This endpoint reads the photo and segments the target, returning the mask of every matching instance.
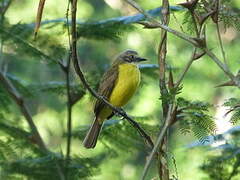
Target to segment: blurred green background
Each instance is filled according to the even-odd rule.
[[[128,32],[122,33],[120,39],[116,41],[106,40],[97,40],[80,38],[78,42],[78,52],[83,70],[92,86],[96,86],[102,74],[118,53],[126,49],[134,49],[142,56],[147,58],[149,64],[157,64],[157,51],[160,39],[160,29],[144,29],[139,25],[134,25],[134,29]],[[222,71],[207,57],[205,56],[192,65],[183,82],[183,88],[180,96],[190,100],[201,100],[214,104],[211,110],[211,115],[215,117],[219,132],[223,132],[229,125],[227,118],[223,116],[225,110],[220,108],[226,98],[239,97],[239,91],[235,87],[221,88],[214,87],[228,80]],[[108,151],[112,149],[118,154],[109,154],[102,162],[96,175],[92,178],[97,180],[108,179],[135,180],[141,175],[146,158],[146,150],[143,144],[136,148],[126,147],[126,149],[118,149],[112,145],[110,141],[100,141],[95,149],[91,150],[84,149],[80,138],[73,138],[72,153],[83,157],[93,157]],[[38,95],[26,97],[34,119],[46,144],[51,150],[65,153],[66,145],[66,139],[64,135],[66,131],[66,93],[49,93],[36,90]],[[206,156],[214,152],[201,147],[190,149],[185,146],[197,139],[191,134],[183,135],[178,129],[177,123],[170,131],[169,161],[173,174],[183,180],[193,180],[208,179],[206,175],[198,167],[206,160]],[[65,82],[65,77],[59,66],[49,64],[47,60],[20,53],[4,45],[4,50],[9,56],[6,61],[8,65],[8,72],[18,77],[28,86],[48,83]],[[126,112],[133,116],[140,122],[142,117],[145,123],[151,125],[159,125],[161,114],[161,105],[159,89],[158,69],[143,69],[141,85],[137,93],[125,108]],[[81,21],[96,21],[114,17],[131,15],[137,12],[122,0],[78,0],[77,18]],[[169,33],[167,63],[173,70],[174,80],[178,79],[183,67],[190,58],[193,47],[187,43]],[[21,1],[13,1],[5,17],[9,24],[26,23],[34,23],[38,5],[37,1],[23,0]],[[93,99],[88,93],[73,107],[73,127],[76,137],[85,135],[80,133],[83,128],[87,129],[93,118]],[[40,28],[39,36],[50,36],[49,40],[41,42],[47,46],[46,55],[50,52],[52,44],[61,44],[63,49],[51,56],[55,59],[66,59],[65,51],[69,48],[67,32],[62,30],[62,26],[55,26],[47,25]],[[239,68],[239,45],[240,35],[234,27],[225,29],[221,26],[221,32],[228,62],[232,72],[236,73]],[[67,1],[59,0],[57,1],[46,1],[42,21],[66,17]],[[221,58],[221,54],[214,24],[207,24],[207,36],[209,48]],[[27,129],[27,125],[14,104],[12,104],[8,115],[13,123]],[[179,30],[184,16],[184,12],[174,12],[175,17],[171,16],[170,27]],[[160,6],[162,1],[150,0],[138,0],[137,2],[145,9],[152,9]],[[234,0],[230,4],[236,8],[240,8],[240,1]],[[73,82],[80,83],[74,72],[71,78]],[[181,0],[170,0],[171,5],[176,5]],[[148,178],[150,179],[156,176],[153,169]],[[172,155],[176,160],[176,169],[172,159]],[[183,26],[185,32],[189,33],[186,26]]]

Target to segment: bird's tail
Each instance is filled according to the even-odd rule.
[[[84,139],[83,144],[85,148],[94,148],[96,146],[97,140],[101,130],[102,126],[102,124],[100,124],[97,118],[95,118],[93,123]]]

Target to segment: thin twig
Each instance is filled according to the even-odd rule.
[[[229,78],[235,82],[235,77],[226,65],[221,62],[215,54],[211,52],[208,48],[203,48],[204,52],[220,67]]]
[[[197,47],[195,47],[192,54],[190,59],[184,68],[183,72],[181,73],[180,77],[177,81],[174,87],[176,88],[179,87],[180,84],[184,78],[190,67],[195,59],[195,56],[197,52]],[[195,33],[197,38],[200,38],[200,34],[202,26],[201,25],[198,29],[198,27],[195,15],[194,14],[194,10],[190,10],[190,13],[193,21]]]
[[[165,79],[165,63],[167,51],[167,34],[166,30],[162,29],[161,34],[161,41],[159,45],[158,54],[159,72],[159,84],[161,96],[164,97],[166,96],[168,92],[167,89]],[[164,16],[169,13],[168,6],[167,8],[163,8],[163,11],[166,11],[162,13],[163,15],[163,23],[167,25],[169,21],[169,18]],[[167,102],[162,101],[163,110],[164,118],[166,117],[168,111],[167,106],[168,106]]]
[[[69,55],[65,73],[66,79],[67,98],[67,142],[66,159],[66,177],[68,177],[68,166],[70,162],[71,158],[70,154],[71,152],[71,148],[72,130],[72,100],[70,90],[70,59],[71,59]]]
[[[194,13],[194,10],[191,10],[190,12],[193,22],[195,33],[198,38],[199,38],[201,26],[198,30],[198,27]]]
[[[190,37],[189,36],[185,34],[170,28],[171,27],[169,27],[165,25],[164,25],[157,20],[155,19],[141,8],[135,1],[131,0],[126,0],[129,4],[145,16],[150,22],[151,23],[145,23],[147,24],[141,23],[147,26],[145,27],[150,26],[152,28],[161,28],[175,35],[180,38],[185,40],[197,47],[199,46],[199,44],[194,38]]]
[[[48,150],[47,149],[44,143],[34,122],[26,105],[24,100],[23,99],[21,95],[14,86],[8,78],[0,71],[0,81],[3,86],[15,102],[18,106],[26,120],[27,121],[30,128],[32,132],[32,135],[36,141],[36,142],[40,149],[44,151],[44,152]]]
[[[67,30],[68,36],[68,42],[70,50],[70,58],[71,56],[72,49],[71,46],[71,40],[70,29],[69,16],[70,0],[68,0],[68,4],[67,8],[66,17]]]
[[[223,58],[225,64],[227,65],[227,62],[225,52],[224,50],[222,41],[220,32],[219,23],[218,21],[216,24],[217,34],[220,46]]]
[[[220,8],[220,2],[221,4],[220,0],[218,0],[217,3],[217,17],[216,24],[217,34],[221,50],[221,51],[223,58],[224,62],[226,65],[227,67],[227,62],[225,52],[223,46],[221,35],[219,25],[218,16]]]
[[[188,71],[190,67],[195,59],[194,57],[195,57],[197,50],[197,48],[195,47],[192,54],[190,59],[186,65],[181,75],[180,74],[180,78],[177,81],[175,85],[175,88],[179,87],[180,84]],[[200,36],[200,32],[201,26],[198,30],[197,22],[195,18],[194,11],[190,11],[192,18],[195,29],[195,33],[198,39]]]
[[[66,15],[67,23],[68,39],[69,41],[70,53],[67,60],[67,63],[64,67],[64,64],[61,66],[65,74],[66,78],[67,99],[67,139],[66,156],[66,160],[65,164],[66,172],[65,170],[67,180],[68,178],[68,170],[69,164],[71,160],[71,149],[72,131],[72,105],[73,107],[72,101],[70,89],[71,86],[70,81],[71,55],[71,43],[70,34],[68,17],[70,4],[70,1],[68,1],[67,11]]]
[[[195,59],[194,60],[195,53],[196,55],[197,48],[194,48],[193,52],[190,59],[184,68],[184,69],[179,78],[174,86],[175,88],[179,87],[180,84],[184,78],[190,67]]]
[[[176,88],[179,87],[180,84],[188,71],[190,67],[195,59],[196,58],[194,58],[197,52],[197,48],[195,46],[194,49],[190,59],[184,68],[184,69],[181,75],[180,74],[180,78],[177,81],[174,87]],[[192,17],[193,23],[195,28],[194,28],[196,36],[199,38],[200,36],[200,31],[199,29],[203,28],[201,27],[198,29],[197,22],[195,18],[194,13],[193,11],[190,11]]]
[[[185,33],[183,26],[179,23],[177,17],[176,18],[175,13],[172,13],[172,14],[174,18],[174,19],[179,27],[180,27],[181,31]]]
[[[72,24],[71,35],[72,39],[71,43],[72,49],[72,58],[75,70],[83,85],[90,93],[93,96],[103,102],[115,112],[123,117],[130,122],[133,127],[136,128],[139,133],[150,146],[151,148],[153,147],[153,143],[150,136],[146,133],[140,125],[127,115],[127,113],[120,109],[114,106],[107,101],[104,97],[99,95],[91,88],[87,82],[79,64],[78,60],[77,51],[77,41],[76,22],[76,14],[77,8],[76,3],[77,5],[77,0],[71,0],[72,4]]]
[[[168,114],[166,120],[163,125],[161,129],[160,133],[157,140],[151,153],[147,159],[147,161],[144,168],[142,175],[141,180],[144,180],[146,176],[152,161],[153,161],[153,156],[154,158],[155,153],[157,153],[159,147],[169,127],[171,121],[172,113],[175,108],[175,105],[171,104],[169,105]]]
[[[1,39],[0,50],[0,71],[3,71],[4,67],[3,55],[3,51],[4,41],[5,40]]]

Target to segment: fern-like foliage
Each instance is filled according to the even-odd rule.
[[[206,161],[201,165],[201,169],[209,176],[208,180],[228,180],[239,179],[240,177],[239,175],[240,171],[240,143],[239,139],[240,135],[239,131],[234,131],[229,137],[229,135],[225,137],[225,144],[222,144],[217,147],[216,147],[212,150],[216,152],[215,153],[211,153],[208,157]]]
[[[101,141],[111,153],[113,155],[115,155],[119,153],[119,152],[126,151],[126,147],[130,153],[143,148],[147,146],[146,145],[144,139],[139,134],[137,130],[131,126],[127,120],[109,120],[104,123],[104,125],[103,129],[99,137],[99,141]],[[159,129],[159,126],[146,124],[147,123],[140,123],[140,121],[146,121],[147,117],[135,117],[134,120],[136,120],[149,136],[151,137],[157,133]],[[80,127],[80,131],[79,129],[74,132],[73,131],[73,136],[78,138],[82,140],[83,138],[86,134],[89,127]]]
[[[4,43],[4,45],[12,49],[16,53],[17,53],[21,54],[21,58],[26,57],[34,59],[43,60],[44,58],[45,62],[51,63],[58,62],[58,58],[62,58],[62,57],[65,53],[65,49],[61,44],[57,38],[56,36],[52,36],[45,34],[38,36],[38,40],[36,41],[33,40],[33,33],[34,29],[30,26],[26,24],[22,24],[20,23],[12,25],[5,23],[6,24],[0,26],[0,34]]]
[[[224,0],[220,9],[219,14],[219,20],[222,21],[226,29],[228,27],[233,27],[237,30],[240,31],[240,15],[239,10],[234,10],[230,5],[230,1]]]
[[[234,124],[238,123],[240,119],[240,100],[236,98],[231,98],[227,100],[226,101],[223,105],[230,108],[229,109],[229,110],[226,115],[230,113],[231,111],[232,115],[230,119],[230,122]]]
[[[0,123],[0,127],[1,125],[0,129],[3,134],[3,132],[7,134],[9,135],[7,136],[11,136],[10,137],[15,139],[15,138],[20,140],[21,139],[25,140],[29,138],[28,137],[32,136],[30,135],[32,134],[26,131],[22,130],[19,128],[12,126],[9,125],[5,123],[1,122]]]
[[[178,113],[177,117],[179,118],[179,122],[180,128],[183,133],[187,133],[191,132],[203,143],[209,139],[206,139],[209,134],[211,134],[215,133],[216,127],[215,123],[213,119],[208,113],[208,108],[211,107],[210,104],[198,101],[193,101],[193,102],[186,100],[182,98],[178,98],[177,101],[178,109]]]
[[[109,40],[113,40],[115,41],[120,40],[121,34],[122,36],[124,32],[128,32],[134,30],[134,25],[124,24],[117,22],[112,21],[104,24],[92,23],[87,24],[87,23],[83,25],[79,25],[77,29],[78,33],[78,37],[83,37],[88,39],[105,40],[105,39]]]
[[[15,88],[17,88],[17,89],[22,95],[26,97],[30,97],[34,95],[32,94],[30,89],[28,88],[27,83],[16,76],[10,73],[7,73],[6,75],[8,79],[12,82]]]
[[[164,102],[169,102],[171,105],[175,99],[176,95],[180,94],[182,89],[182,86],[180,86],[176,88],[169,88],[169,92],[167,92],[159,98]]]
[[[50,179],[59,179],[59,175],[57,173],[58,169],[56,165],[56,163],[60,164],[62,168],[63,171],[67,169],[64,169],[64,159],[62,156],[58,156],[51,154],[42,157],[26,156],[16,160],[9,161],[0,161],[1,166],[2,168],[2,172],[1,176],[7,179],[16,179],[19,177],[26,178],[43,180]],[[77,180],[80,179],[88,179],[91,175],[95,174],[94,169],[96,169],[97,163],[91,159],[87,158],[82,158],[75,156],[77,157],[72,158],[72,160],[68,168],[69,175],[69,179]],[[91,166],[91,171],[89,170],[90,168]]]
[[[63,155],[56,154],[51,152],[47,153],[40,150],[34,143],[31,139],[31,134],[18,128],[8,125],[4,123],[0,123],[0,132],[5,134],[5,136],[0,136],[0,179],[12,180],[29,178],[32,179],[43,179],[41,180],[50,179],[59,179],[57,163],[63,173],[67,170],[69,173],[69,179],[86,179],[92,175],[98,172],[97,169],[98,164],[103,160],[103,155],[99,155],[99,157],[89,158],[84,158],[77,156],[73,156],[67,169],[66,170],[65,163],[65,159]]]
[[[51,93],[59,95],[66,95],[66,82],[55,81],[51,81],[49,82],[48,82],[40,84],[33,84],[28,86],[32,93],[36,94],[37,93]],[[71,83],[70,86],[72,93],[76,94],[78,93],[82,95],[85,93],[85,92],[81,86],[80,85],[80,84]]]
[[[240,110],[235,110],[235,111],[232,116],[230,120],[231,123],[235,124],[239,122],[240,118]]]
[[[9,107],[11,103],[11,100],[5,90],[2,86],[0,83],[0,116],[1,114],[0,119],[2,115],[3,117],[3,112],[9,112]],[[1,118],[0,120],[1,122]]]
[[[119,121],[119,123],[116,123],[110,126],[106,127],[105,131],[103,131],[101,139],[106,145],[111,145],[112,148],[113,146],[116,150],[125,151],[127,147],[127,149],[132,152],[136,151],[138,149],[143,149],[141,148],[145,147],[144,140],[138,133],[136,129],[131,126],[126,120],[121,120],[123,121]],[[139,123],[145,130],[148,133],[152,134],[158,130],[156,126],[154,127],[146,124],[140,123]]]
[[[228,27],[233,27],[237,30],[240,31],[240,15],[239,10],[233,9],[231,6],[231,1],[226,0],[222,0],[224,1],[221,1],[220,6],[218,9],[217,15],[218,17],[218,22],[222,22],[226,29]],[[211,0],[199,0],[195,8],[195,12],[199,17],[201,16],[203,17],[212,10],[214,10],[216,7],[216,2]],[[185,25],[187,30],[190,34],[193,34],[194,30],[194,26],[193,19],[190,12],[188,11],[186,11],[183,18],[183,25]],[[213,15],[209,17],[210,19],[210,17],[214,19],[214,13]],[[199,19],[200,18],[196,18],[197,22]],[[215,19],[214,22],[216,22]]]
[[[194,34],[194,28],[193,19],[190,12],[189,11],[185,11],[187,12],[184,12],[183,23],[182,21],[183,27],[185,27],[187,31],[188,32],[191,34]]]
[[[23,96],[27,97],[31,97],[33,95],[28,88],[25,82],[20,79],[17,77],[9,73],[6,74],[6,75],[9,80],[14,86]],[[12,101],[9,95],[4,87],[0,84],[0,115],[2,113],[3,116],[4,112],[6,113],[9,113],[10,111],[10,107],[12,103]],[[1,122],[1,118],[0,120]]]
[[[83,38],[89,39],[104,40],[109,40],[118,41],[124,33],[131,31],[135,29],[133,25],[134,23],[138,23],[146,19],[144,15],[142,14],[134,14],[136,15],[128,16],[124,16],[106,19],[94,22],[89,21],[83,22],[81,21],[77,21],[77,24],[78,38],[82,37]],[[50,20],[42,21],[42,23],[41,24],[45,26],[49,24],[57,25],[58,24],[63,24],[65,28],[72,23],[69,19],[69,24],[68,25],[66,19],[57,19],[53,20]],[[157,7],[159,8],[152,9],[147,11],[150,15],[155,16],[160,16],[162,7]],[[181,11],[184,9],[183,8],[176,6],[170,6],[170,10],[173,11]],[[34,27],[34,24],[29,24],[29,27]]]

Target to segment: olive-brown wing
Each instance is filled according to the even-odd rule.
[[[113,66],[105,72],[101,81],[99,85],[98,92],[98,94],[105,97],[107,101],[109,98],[112,92],[115,85],[116,81],[118,77],[118,66]],[[103,102],[99,100],[96,100],[95,106],[94,108],[94,112],[97,117],[98,115],[105,106]]]

